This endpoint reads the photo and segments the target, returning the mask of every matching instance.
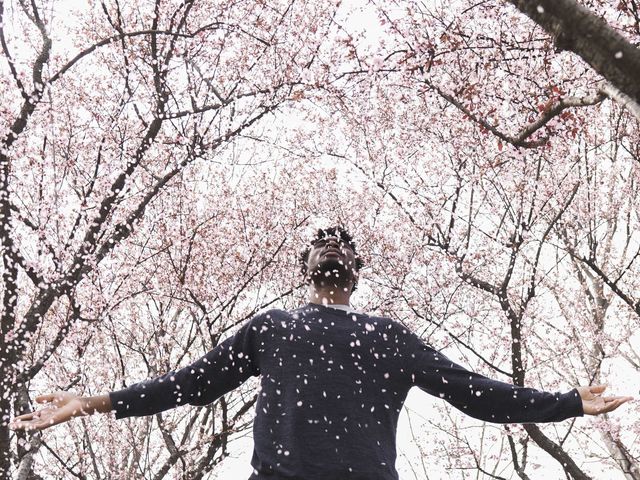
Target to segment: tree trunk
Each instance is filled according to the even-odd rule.
[[[8,425],[10,410],[10,403],[9,396],[4,383],[0,395],[0,415],[2,416],[2,420],[0,423],[0,480],[10,480],[11,463],[10,432]],[[2,374],[3,376],[6,370],[2,369]]]
[[[576,53],[596,71],[618,89],[636,102],[640,102],[640,50],[603,20],[586,8],[573,0],[508,0],[534,21],[552,36],[558,48]]]

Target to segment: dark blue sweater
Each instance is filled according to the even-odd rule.
[[[466,370],[429,346],[399,323],[387,318],[356,314],[314,304],[310,304],[293,311],[272,310],[256,316],[232,336],[190,366],[109,394],[117,418],[154,414],[183,404],[205,405],[237,387],[251,376],[261,375],[261,392],[257,401],[254,425],[253,480],[312,480],[319,479],[396,480],[396,427],[401,408],[410,388],[416,386],[433,395],[444,399],[466,414],[485,421],[500,423],[526,423],[558,421],[583,414],[581,401],[576,389],[564,394],[543,392],[496,381]]]

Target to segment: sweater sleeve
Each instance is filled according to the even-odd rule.
[[[413,333],[407,333],[409,338],[405,344],[408,349],[409,364],[407,370],[411,376],[411,384],[417,386],[428,393],[445,400],[461,411],[477,419],[494,423],[531,423],[554,422],[583,415],[582,403],[579,393],[574,389],[566,393],[550,393],[530,388],[520,387],[487,378],[479,374],[469,371],[453,362],[445,356],[427,345]]]
[[[200,406],[208,404],[237,387],[251,376],[256,376],[260,373],[257,358],[255,343],[256,328],[255,319],[248,322],[233,336],[228,338],[202,357],[190,365],[176,371],[170,372],[156,378],[140,382],[118,391],[109,392],[109,396],[117,419],[133,416],[142,416],[155,414],[185,404]]]

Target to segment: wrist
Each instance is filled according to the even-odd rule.
[[[75,416],[84,416],[96,413],[106,413],[111,411],[111,403],[108,395],[98,395],[100,396],[80,397],[78,399],[79,403],[79,407]]]

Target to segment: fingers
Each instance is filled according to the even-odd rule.
[[[68,397],[69,393],[64,391],[57,391],[45,394],[37,396],[34,400],[38,403],[46,403],[59,402],[64,401],[66,397]]]
[[[12,430],[33,430],[36,422],[32,421],[24,421],[17,418],[10,422],[8,427]]]
[[[605,402],[605,404],[600,410],[599,408],[599,413],[607,413],[612,411],[616,409],[620,406],[627,401],[627,400],[619,398],[616,399],[611,401]]]
[[[34,400],[38,403],[45,403],[52,402],[57,399],[57,395],[54,393],[48,393],[50,394],[45,394],[37,396]]]
[[[26,413],[15,417],[14,420],[30,420],[36,418],[41,418],[48,417],[58,409],[55,407],[47,407],[35,411]]]
[[[598,395],[602,393],[607,387],[607,385],[592,385],[588,387],[590,392],[595,395]]]
[[[592,410],[592,414],[597,415],[607,413],[612,411],[616,409],[625,403],[633,399],[633,397],[625,396],[618,396],[614,397],[604,397],[600,398],[597,406]]]
[[[53,413],[52,409],[43,409],[45,410],[40,410],[15,417],[9,424],[9,428],[15,430],[21,429],[22,430],[41,430],[57,424],[61,422],[61,418]]]
[[[623,400],[623,403],[634,399],[634,397],[628,396],[611,396],[607,397],[603,397],[603,400],[606,402],[619,400]]]
[[[41,411],[34,411],[16,417],[10,422],[9,427],[14,430],[17,429],[30,430],[34,429],[34,426],[43,422],[41,415]]]
[[[33,413],[22,415],[16,418],[10,422],[9,427],[10,429],[15,430],[21,429],[22,430],[31,430],[35,429],[35,425],[40,423],[41,419]]]
[[[72,415],[65,415],[65,408],[68,403],[70,398],[75,396],[63,391],[56,391],[56,392],[40,395],[35,398],[35,401],[40,404],[46,404],[45,406],[35,411],[16,416],[9,424],[9,428],[13,429],[32,430],[41,430],[68,420]]]
[[[30,421],[13,421],[8,425],[13,430],[23,430],[27,431],[42,430],[51,426],[55,424],[53,419],[45,420],[39,419],[35,419]]]
[[[22,422],[30,420],[36,418],[36,412],[31,412],[15,417],[12,422],[12,423],[17,422]]]

